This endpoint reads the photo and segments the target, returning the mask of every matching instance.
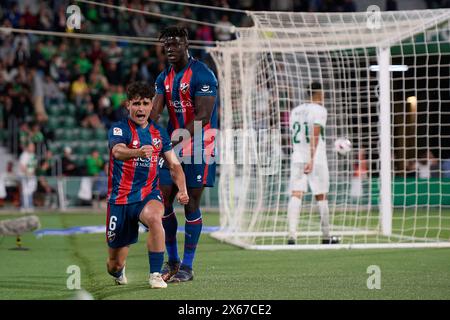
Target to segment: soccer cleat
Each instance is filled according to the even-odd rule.
[[[180,267],[180,262],[173,262],[167,261],[169,262],[165,262],[161,273],[162,275],[162,279],[167,282],[171,277],[177,273]]]
[[[322,244],[339,244],[340,242],[340,241],[339,237],[333,236],[332,236],[328,238],[323,238],[322,240]]]
[[[193,270],[187,266],[181,265],[177,273],[170,278],[168,282],[170,283],[174,283],[185,282],[193,280],[194,277]]]
[[[295,245],[296,243],[295,239],[293,238],[289,238],[287,242],[288,245]]]
[[[151,287],[156,289],[165,288],[167,287],[167,283],[163,280],[161,274],[157,272],[153,272],[155,273],[151,273],[149,279],[149,283]]]
[[[114,277],[114,281],[116,285],[126,285],[128,283],[127,278],[125,274],[125,268],[124,266],[122,273],[122,275],[121,276],[116,278],[117,277]]]

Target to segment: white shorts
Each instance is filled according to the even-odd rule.
[[[306,174],[304,172],[305,163],[291,163],[290,192],[295,191],[308,192],[308,183],[313,195],[327,194],[329,191],[329,173],[327,164],[322,164],[320,163],[314,164],[312,173]]]

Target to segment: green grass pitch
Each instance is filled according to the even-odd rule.
[[[207,234],[202,234],[194,267],[195,279],[190,283],[170,284],[166,290],[151,290],[148,285],[148,261],[145,245],[145,234],[141,234],[139,242],[131,247],[127,265],[127,275],[130,283],[126,286],[114,286],[111,278],[106,272],[107,249],[104,234],[86,234],[67,236],[45,236],[39,239],[32,234],[23,236],[23,246],[30,247],[31,251],[13,251],[7,250],[15,245],[15,238],[5,237],[0,240],[0,299],[72,299],[75,292],[67,289],[66,282],[69,276],[66,272],[68,265],[78,265],[81,270],[81,286],[96,299],[175,299],[179,300],[190,299],[198,300],[219,299],[270,299],[274,300],[307,299],[450,299],[450,249],[327,250],[323,251],[251,251],[218,242]],[[41,213],[40,217],[42,228],[65,228],[75,226],[104,224],[105,219],[103,214],[57,214]],[[367,268],[371,265],[378,265],[381,269],[381,289],[367,289]],[[208,213],[203,215],[205,225],[218,225],[218,214]],[[181,255],[184,234],[179,235]],[[11,218],[3,215],[0,219]]]

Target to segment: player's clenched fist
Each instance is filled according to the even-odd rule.
[[[153,149],[151,145],[143,145],[139,150],[140,154],[138,155],[142,158],[150,158],[152,154],[153,150]]]
[[[189,197],[187,193],[188,192],[183,191],[179,191],[176,196],[177,200],[180,204],[185,205],[189,202]]]

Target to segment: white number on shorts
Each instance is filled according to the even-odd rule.
[[[109,229],[110,231],[114,231],[116,227],[116,225],[117,217],[113,216],[111,216],[109,225]]]

